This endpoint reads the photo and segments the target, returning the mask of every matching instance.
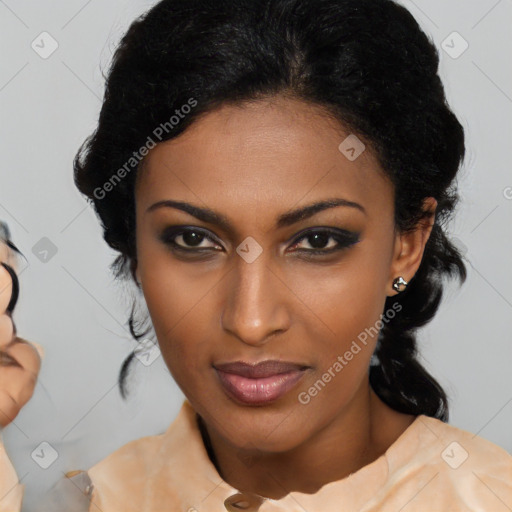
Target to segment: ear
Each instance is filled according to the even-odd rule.
[[[394,278],[401,276],[408,282],[413,278],[421,263],[425,247],[432,230],[435,219],[435,211],[437,207],[437,201],[432,197],[427,197],[423,203],[423,210],[429,212],[429,216],[419,222],[413,231],[406,233],[397,233],[395,240],[393,257],[390,269],[390,274],[387,286],[387,296],[392,296],[400,292],[395,291],[392,286]]]

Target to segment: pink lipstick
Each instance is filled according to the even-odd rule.
[[[224,390],[228,396],[246,405],[264,405],[279,399],[294,387],[303,376],[308,366],[300,364],[274,360],[266,360],[254,365],[239,361],[231,363],[216,364],[214,365]]]

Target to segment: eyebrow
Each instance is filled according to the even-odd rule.
[[[276,224],[276,228],[281,228],[292,225],[298,222],[306,219],[324,210],[341,206],[355,208],[367,215],[365,208],[358,203],[341,198],[332,198],[310,204],[300,208],[283,213],[277,219]],[[160,208],[174,208],[185,212],[206,223],[215,224],[219,226],[228,232],[234,231],[228,219],[223,215],[215,211],[208,208],[203,208],[186,202],[173,200],[162,200],[155,203],[148,208],[146,212],[154,211]]]

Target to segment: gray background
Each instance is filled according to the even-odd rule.
[[[116,384],[120,363],[133,347],[126,323],[128,308],[127,290],[115,283],[107,268],[116,255],[103,241],[98,220],[72,183],[72,159],[80,143],[95,129],[103,92],[102,70],[107,70],[112,52],[130,22],[156,2],[130,0],[0,1],[1,66],[0,75],[1,134],[0,217],[9,224],[15,242],[29,259],[20,272],[22,291],[15,318],[21,336],[42,344],[47,352],[33,399],[3,432],[3,438],[20,478],[26,487],[24,510],[34,510],[37,497],[67,470],[86,469],[129,440],[162,432],[175,416],[184,398],[158,356],[150,366],[136,361],[130,398],[122,402]],[[459,178],[461,205],[450,229],[469,261],[467,283],[461,288],[451,283],[436,319],[419,333],[423,361],[451,396],[451,423],[486,438],[512,452],[512,272],[510,268],[512,249],[512,176],[509,159],[512,109],[512,41],[509,31],[512,19],[512,0],[402,0],[440,49],[442,75],[449,102],[466,130],[467,156]],[[59,455],[48,469],[42,469],[31,456],[42,442],[49,442]],[[47,31],[59,46],[49,58],[43,58],[30,47],[34,40],[42,47],[40,33]],[[455,30],[470,44],[466,51],[455,58],[462,47]],[[52,247],[45,260],[40,251]],[[47,37],[44,49],[52,48]],[[53,452],[45,448],[46,458]]]

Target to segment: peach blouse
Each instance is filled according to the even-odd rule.
[[[273,500],[233,488],[221,478],[209,458],[198,426],[196,413],[186,398],[177,416],[164,433],[131,441],[109,455],[88,470],[68,473],[53,489],[43,510],[58,512],[98,511],[107,512],[168,512],[172,511],[195,512],[247,511],[260,512],[427,512],[440,511],[512,512],[512,456],[500,447],[485,439],[425,415],[419,415],[382,456],[343,479],[326,484],[314,494],[291,492],[281,499]]]

